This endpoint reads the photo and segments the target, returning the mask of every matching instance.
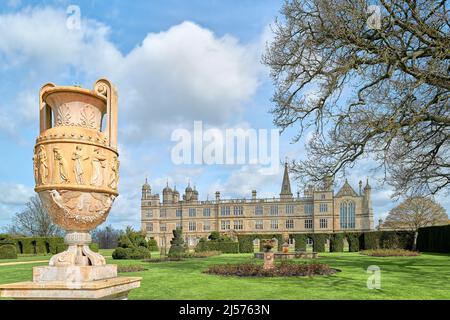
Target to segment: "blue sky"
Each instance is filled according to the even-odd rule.
[[[224,197],[249,197],[252,189],[257,189],[261,196],[272,197],[279,193],[282,174],[258,175],[259,167],[250,165],[174,165],[171,161],[170,152],[175,143],[170,139],[172,131],[178,128],[191,129],[194,121],[202,121],[205,126],[221,129],[238,128],[273,129],[272,118],[268,111],[272,107],[270,99],[273,92],[268,70],[259,63],[266,43],[271,37],[270,26],[284,1],[268,0],[223,1],[216,0],[162,1],[33,1],[7,0],[0,3],[0,147],[3,155],[0,159],[0,226],[8,224],[12,215],[19,210],[33,193],[32,152],[38,128],[38,91],[42,84],[49,82],[64,85],[80,84],[90,89],[96,79],[106,75],[119,87],[119,140],[121,167],[120,194],[106,223],[122,228],[127,225],[139,226],[140,187],[147,176],[154,192],[160,193],[167,180],[181,190],[185,188],[188,180],[197,186],[201,198],[212,197],[215,190],[220,190]],[[390,189],[376,182],[381,173],[368,172],[374,163],[363,161],[346,174],[356,190],[358,181],[371,176],[375,220],[385,216],[394,203],[389,199]],[[304,139],[296,144],[290,144],[295,128],[280,137],[280,159],[304,157]],[[66,11],[69,5],[79,5],[81,16],[81,29],[69,30],[66,25],[68,15]],[[450,206],[448,199],[438,199],[448,210]],[[337,181],[338,188],[343,181]]]

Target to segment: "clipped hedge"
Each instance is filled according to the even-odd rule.
[[[312,238],[313,242],[313,251],[316,252],[325,252],[325,243],[328,236],[327,234],[310,234],[309,237]]]
[[[239,242],[230,242],[210,241],[204,241],[198,243],[195,249],[196,252],[217,251],[219,251],[223,253],[239,253]]]
[[[15,259],[17,258],[17,254],[16,247],[12,244],[5,244],[0,246],[0,259]]]
[[[439,226],[433,226],[429,227],[419,228],[418,233],[417,243],[417,247],[418,251],[427,252],[450,253],[450,223],[449,225]]]
[[[409,231],[373,231],[369,232],[365,232],[361,235],[360,240],[360,250],[388,249],[400,249],[411,250],[413,245],[414,237],[414,233]]]
[[[290,239],[294,239],[295,243],[295,250],[298,251],[306,251],[307,239],[307,234],[290,234],[289,237]]]
[[[14,242],[17,252],[23,254],[55,254],[63,251],[67,248],[62,237],[14,237],[10,239]]]
[[[283,242],[283,238],[281,234],[253,234],[249,235],[238,235],[239,251],[241,253],[253,253],[254,249],[253,248],[253,240],[258,239],[262,240],[263,239],[269,239],[276,238],[278,241],[278,250],[282,250],[281,249]],[[262,249],[263,241],[260,241],[260,251],[262,251]]]
[[[360,251],[360,239],[361,233],[345,233],[344,237],[346,237],[348,241],[349,245],[349,252],[356,252]]]
[[[341,233],[330,234],[330,252],[343,252],[344,248],[343,242],[344,240],[344,235],[345,234]]]

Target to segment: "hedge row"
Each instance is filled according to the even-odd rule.
[[[16,247],[12,244],[4,244],[0,245],[0,259],[15,259],[17,258],[17,254]]]
[[[419,228],[418,232],[417,245],[417,250],[424,252],[429,252],[450,253],[450,223],[449,225],[439,226],[433,226],[429,227]]]
[[[309,234],[305,233],[299,234],[290,234],[289,237],[295,240],[295,250],[306,250],[307,242],[308,237],[313,240],[313,251],[318,252],[325,252],[325,245],[329,240],[330,252],[344,252],[344,238],[348,241],[348,248],[350,252],[357,252],[361,250],[378,249],[398,249],[396,248],[411,250],[412,248],[414,236],[412,232],[404,231],[371,231],[369,232],[354,232],[332,233],[333,234],[323,233]],[[239,252],[244,253],[249,253],[253,252],[253,240],[257,238],[260,239],[277,238],[279,251],[283,242],[281,234],[256,234],[254,235],[238,235],[239,248]]]
[[[239,247],[239,242],[232,242],[212,241],[203,241],[198,243],[195,249],[196,252],[215,251],[219,251],[223,253],[238,253],[240,252]]]
[[[261,240],[266,239],[272,239],[274,238],[278,240],[278,250],[282,250],[281,249],[283,242],[283,238],[281,234],[254,234],[250,235],[238,235],[239,251],[241,253],[251,253],[254,251],[253,246],[253,240],[258,239],[260,239],[260,245],[260,249],[262,252],[263,241],[261,241]]]
[[[66,250],[67,246],[64,242],[64,239],[61,237],[7,237],[1,234],[0,241],[0,246],[7,245],[9,244],[14,246],[18,254],[54,254],[59,253]],[[89,246],[92,251],[96,252],[100,251],[97,243],[91,243]]]

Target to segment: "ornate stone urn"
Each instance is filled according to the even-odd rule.
[[[275,267],[274,258],[274,253],[272,250],[274,243],[271,239],[267,239],[269,240],[265,240],[263,245],[264,253],[264,260],[263,269],[272,269]]]
[[[0,286],[1,296],[33,298],[75,298],[97,298],[126,297],[128,291],[139,286],[141,278],[125,277],[117,278],[117,265],[107,265],[103,256],[90,250],[89,245],[91,241],[90,231],[105,221],[115,199],[118,195],[119,165],[117,146],[117,93],[113,85],[106,79],[100,79],[94,85],[93,90],[72,86],[57,86],[50,83],[42,86],[39,97],[40,132],[35,144],[33,160],[36,185],[35,189],[54,222],[67,231],[65,238],[68,249],[52,257],[47,267],[33,267],[33,281],[18,291],[11,291],[11,287]],[[67,289],[72,289],[76,291],[68,293]]]
[[[88,245],[91,241],[89,231],[105,221],[115,198],[118,194],[119,164],[117,148],[117,92],[108,80],[102,79],[96,82],[92,91],[78,87],[68,87],[45,84],[40,91],[40,133],[37,139],[34,151],[34,168],[36,184],[35,189],[55,223],[67,231],[65,241],[69,246],[68,250],[54,256],[50,261],[51,266],[79,265],[84,266],[91,265],[96,266],[105,264],[105,260],[102,256],[91,251]]]

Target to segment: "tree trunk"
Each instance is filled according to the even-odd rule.
[[[418,232],[417,229],[414,233],[414,239],[412,249],[414,251],[418,250],[417,249],[417,244]]]

